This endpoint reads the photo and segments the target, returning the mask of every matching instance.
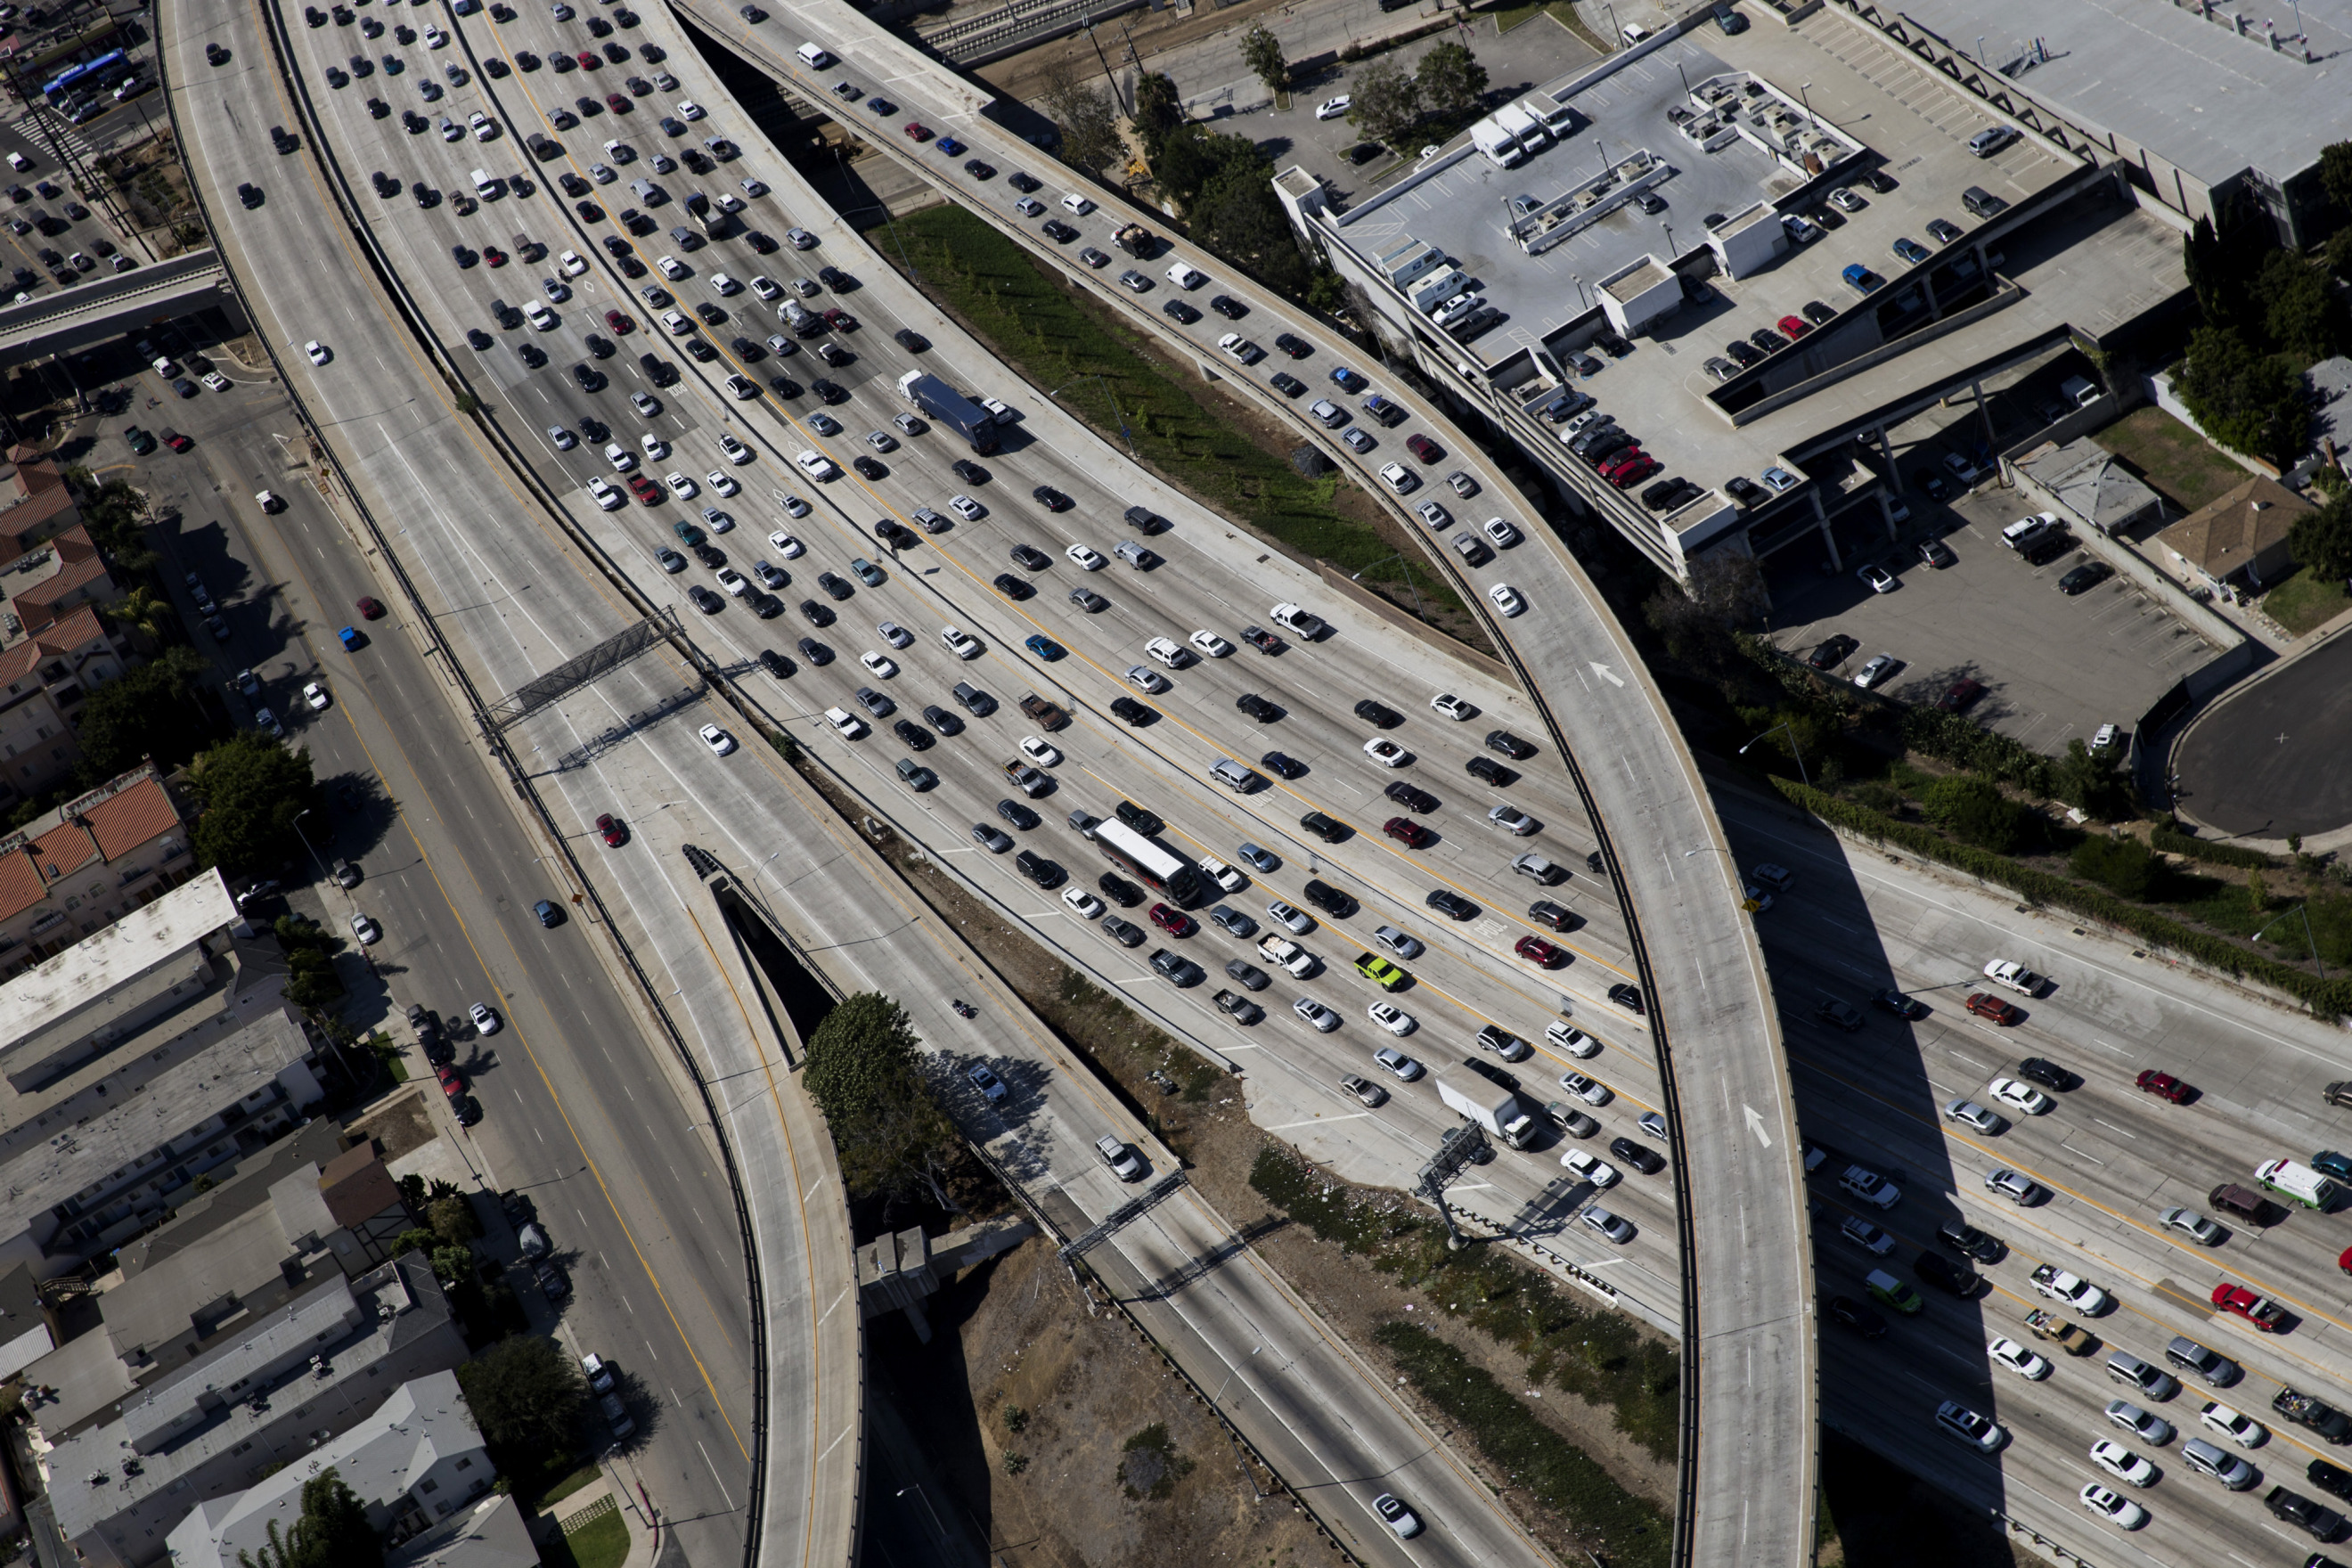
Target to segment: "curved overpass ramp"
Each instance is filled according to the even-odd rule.
[[[1548,530],[1541,552],[1523,552],[1514,569],[1534,608],[1512,621],[1489,623],[1571,764],[1611,857],[1639,962],[1675,1126],[1683,1268],[1685,1418],[1675,1561],[1711,1568],[1781,1568],[1811,1559],[1815,1533],[1818,1414],[1813,1279],[1792,1099],[1769,983],[1740,900],[1738,871],[1695,763],[1630,643],[1581,568]],[[989,119],[992,95],[836,0],[785,0],[756,25],[722,0],[670,0],[672,10],[812,103],[825,104],[836,79],[887,89],[910,117],[952,134],[999,165],[1042,171],[1053,161]],[[1220,321],[1187,331],[1118,292],[1047,245],[1002,205],[1010,194],[964,179],[956,165],[887,132],[871,140],[968,209],[991,219],[1038,258],[1206,369]],[[1179,242],[1154,261],[1188,260],[1252,306],[1259,335],[1286,329],[1343,361],[1354,349],[1317,319],[1233,273],[1222,259]],[[1374,495],[1385,494],[1368,466],[1249,377],[1229,384],[1294,423]],[[1461,458],[1480,450],[1442,411],[1404,397],[1410,421]],[[1164,228],[1164,216],[1126,205],[1074,172],[1055,169],[1066,188],[1088,190],[1112,214]],[[1485,486],[1542,513],[1484,458],[1467,463]],[[793,52],[805,41],[820,42],[841,63],[813,72]]]

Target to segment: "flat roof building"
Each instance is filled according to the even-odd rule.
[[[69,800],[11,833],[0,835],[0,983],[10,980],[155,900],[196,875],[189,846],[189,824],[156,767],[148,763]],[[44,1021],[76,1005],[72,993],[45,992],[36,988],[0,990],[0,1030],[16,1031],[33,1008]],[[0,687],[0,710],[16,699]],[[0,1072],[6,1071],[6,1047],[0,1045]]]

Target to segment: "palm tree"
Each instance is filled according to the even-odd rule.
[[[152,644],[163,642],[179,622],[173,607],[150,585],[142,584],[133,588],[121,598],[104,607],[104,614],[118,625],[139,635]]]

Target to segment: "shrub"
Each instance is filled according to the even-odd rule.
[[[1921,795],[1921,807],[1927,819],[1964,841],[2001,854],[2021,847],[2032,836],[2022,809],[2008,799],[1992,781],[1968,774],[1956,774],[1937,780]]]
[[[2273,868],[2277,863],[2271,856],[2252,849],[2199,839],[2168,826],[2158,826],[2150,835],[2150,843],[2154,849],[2205,862],[2252,869]]]
[[[2069,867],[2075,874],[2099,883],[2124,897],[2135,900],[2147,900],[2156,883],[2161,864],[2147,846],[2133,837],[2092,836],[2076,846],[2069,857]]]

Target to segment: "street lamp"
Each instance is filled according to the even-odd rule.
[[[1801,83],[1801,95],[1810,127],[1818,132],[1818,122],[1810,108],[1809,92],[1811,82]]]
[[[298,814],[292,824],[295,830],[305,845],[319,868],[322,879],[327,877],[325,863],[305,832],[299,827],[301,818],[311,814],[310,807]]]
[[[2300,904],[2294,910],[2286,912],[2256,931],[2249,941],[2259,940],[2269,929],[2285,921],[2291,916],[2300,916],[2306,931],[2306,940],[2310,946],[2314,961],[2318,972],[2318,978],[2324,983],[2326,979],[2324,963],[2321,959],[2308,921],[2307,904]]]
[[[1046,394],[1049,400],[1058,397],[1061,392],[1087,381],[1100,383],[1108,398],[1122,437],[1128,446],[1132,458],[1139,464],[1140,458],[1137,453],[1130,430],[1117,402],[1115,393],[1107,378],[1097,374],[1076,378]]]
[[[1801,778],[1810,789],[1810,780],[1801,759],[1801,753],[1797,742],[1791,721],[1783,722],[1752,739],[1738,748],[1738,754],[1744,754],[1751,747],[1760,742],[1784,731],[1789,733],[1791,752],[1800,770]]]

